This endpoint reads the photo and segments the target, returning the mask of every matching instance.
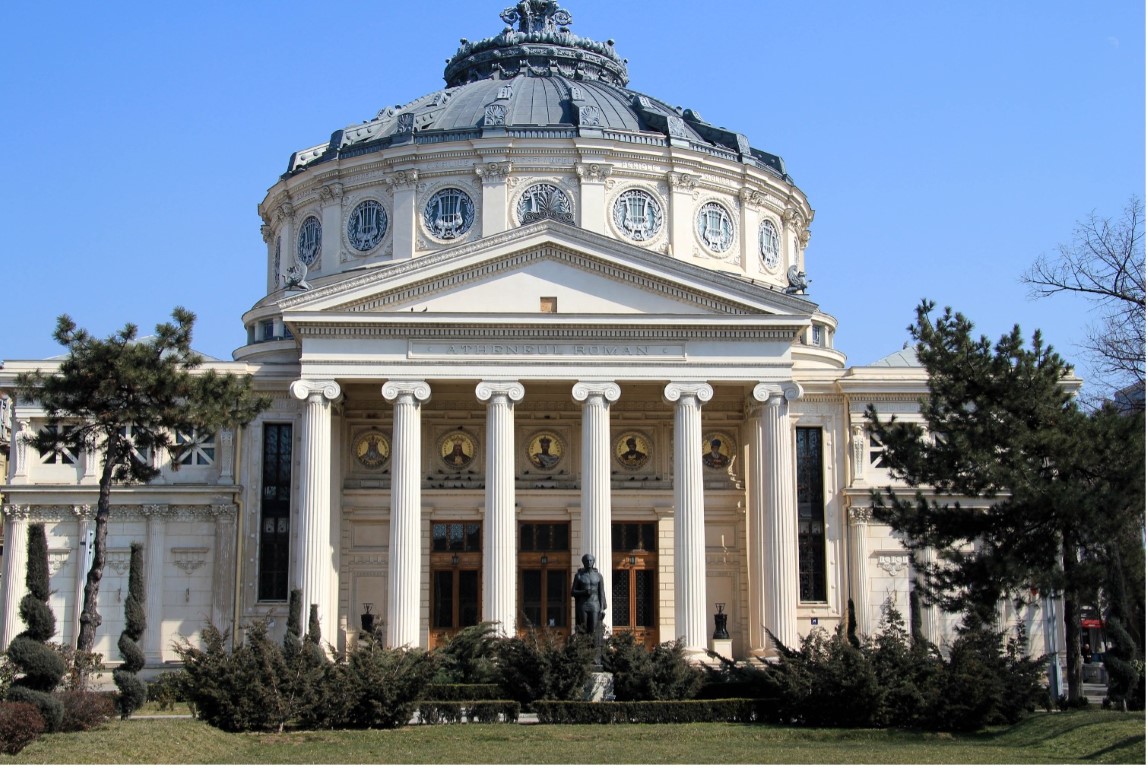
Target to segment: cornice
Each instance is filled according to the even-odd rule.
[[[110,517],[121,519],[141,519],[156,518],[186,520],[213,520],[223,518],[234,518],[238,507],[234,504],[175,505],[157,504],[132,505],[112,504],[109,511]],[[2,509],[4,518],[32,522],[58,522],[68,520],[87,520],[94,518],[95,506],[87,504],[66,505],[54,504],[5,504]]]

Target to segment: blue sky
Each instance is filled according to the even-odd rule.
[[[1017,322],[1028,332],[1036,327],[1087,375],[1075,345],[1083,338],[1088,306],[1072,299],[1029,300],[1017,277],[1041,252],[1051,252],[1089,212],[1117,216],[1131,194],[1143,195],[1145,178],[1145,10],[1140,0],[956,0],[648,2],[566,0],[576,34],[614,41],[630,62],[631,87],[748,135],[754,146],[780,155],[817,212],[807,259],[812,298],[841,322],[836,345],[859,365],[901,348],[918,299],[928,297],[964,312],[994,338]],[[199,314],[195,347],[224,360],[246,340],[239,316],[262,296],[265,255],[256,207],[295,150],[324,142],[333,131],[443,87],[441,69],[460,39],[497,34],[504,0],[421,2],[119,2],[5,3],[0,18],[7,39],[0,49],[0,137],[6,174],[0,204],[8,222],[0,250],[7,321],[0,330],[0,360],[57,355],[51,332],[61,312],[102,336],[131,321],[148,330],[180,303]]]

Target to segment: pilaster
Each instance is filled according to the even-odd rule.
[[[849,528],[849,550],[853,601],[858,632],[864,635],[873,635],[869,594],[870,579],[868,565],[868,526],[872,516],[871,507],[853,507],[848,510]]]
[[[19,604],[26,590],[28,523],[26,514],[13,504],[4,507],[4,537],[5,555],[3,562],[3,585],[2,612],[3,625],[0,629],[0,648],[6,649],[13,638],[25,628],[19,613]]]
[[[482,227],[481,236],[486,237],[507,230],[509,226],[507,180],[513,166],[508,162],[487,162],[475,165],[475,171],[482,183]]]
[[[146,522],[146,539],[144,553],[147,591],[146,604],[147,616],[156,618],[147,622],[144,640],[144,649],[146,661],[150,665],[163,664],[163,630],[161,618],[164,614],[164,578],[166,527],[166,514],[148,514]],[[230,581],[217,583],[215,592],[223,589],[234,593],[228,586]]]
[[[414,258],[416,252],[418,211],[417,206],[417,190],[419,175],[416,169],[397,171],[391,174],[385,180],[393,192],[393,251],[395,260]]]
[[[579,227],[600,234],[607,234],[606,181],[612,173],[613,165],[596,162],[584,162],[576,164],[575,169],[580,182],[580,203],[578,207]]]

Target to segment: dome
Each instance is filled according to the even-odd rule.
[[[711,125],[693,110],[675,108],[663,101],[629,89],[627,63],[616,54],[612,40],[602,44],[570,33],[571,14],[551,0],[524,0],[500,15],[508,26],[499,35],[472,43],[465,38],[443,73],[448,87],[410,102],[382,109],[373,119],[335,132],[328,142],[292,154],[287,176],[335,159],[361,155],[408,143],[429,144],[524,131],[532,138],[602,137],[617,141],[678,146],[755,166],[787,179],[781,157],[752,148],[746,135]]]

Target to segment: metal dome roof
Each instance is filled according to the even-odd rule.
[[[447,63],[445,74],[448,87],[404,105],[384,108],[374,119],[335,132],[329,142],[292,154],[287,176],[330,160],[364,154],[407,143],[428,144],[504,134],[540,138],[571,138],[589,136],[645,144],[671,144],[761,167],[785,177],[784,165],[779,157],[751,148],[745,135],[710,125],[692,110],[682,110],[627,88],[626,62],[614,50],[613,41],[600,43],[569,33],[572,16],[552,0],[523,0],[500,15],[507,25],[518,23],[518,31],[509,26],[499,35],[472,43],[464,38],[457,53]]]

